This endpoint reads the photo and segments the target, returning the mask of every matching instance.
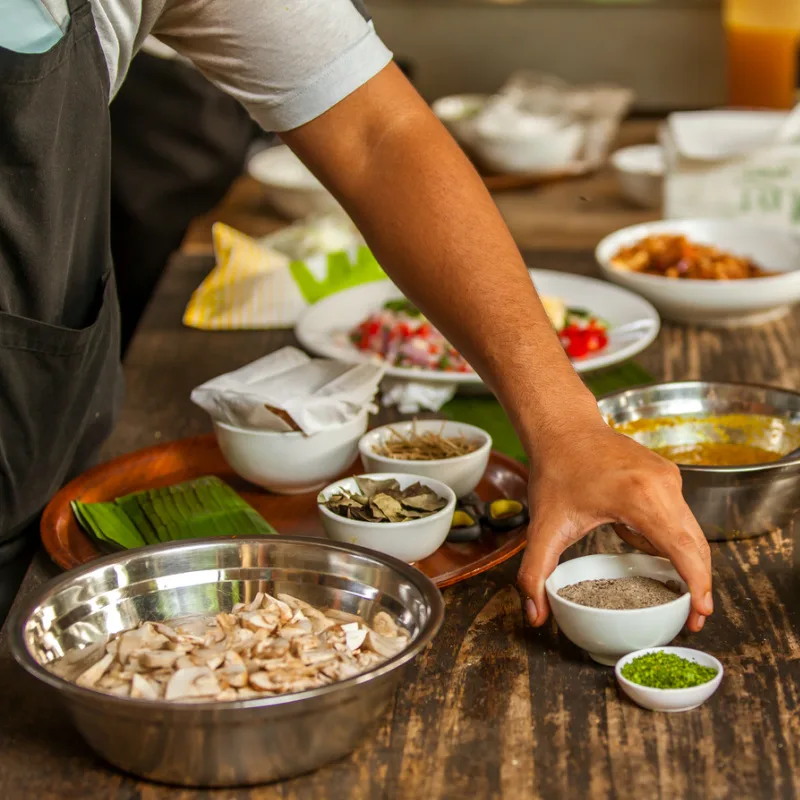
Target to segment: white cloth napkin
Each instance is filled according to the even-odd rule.
[[[444,405],[452,399],[457,390],[457,386],[453,384],[434,383],[421,381],[417,382],[410,382],[387,379],[384,384],[382,402],[384,406],[396,406],[402,414],[413,414],[423,410],[435,412],[440,410]]]
[[[375,411],[374,399],[385,369],[383,365],[368,363],[355,366],[334,361],[310,358],[296,348],[286,347],[233,372],[215,378],[192,390],[191,400],[209,413],[214,420],[245,428],[285,432],[292,431],[292,426],[275,411],[285,412],[302,431],[309,435],[346,423],[366,410]]]

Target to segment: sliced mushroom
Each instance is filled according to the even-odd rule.
[[[181,656],[181,653],[171,650],[160,650],[154,651],[146,650],[137,653],[137,660],[140,665],[148,669],[166,669],[172,667]]]
[[[155,684],[151,683],[147,678],[139,674],[134,674],[132,680],[130,687],[130,696],[134,698],[138,698],[150,700],[155,700],[159,698],[160,693]]]
[[[249,683],[251,687],[261,691],[271,691],[274,687],[271,675],[265,671],[259,671],[249,675]]]
[[[122,664],[126,664],[134,652],[141,650],[159,650],[169,641],[166,636],[157,632],[153,624],[148,622],[137,628],[123,633],[120,638],[117,653],[117,657]]]
[[[254,611],[262,608],[262,605],[264,601],[265,595],[264,593],[259,591],[255,596],[252,602],[247,606],[250,611]]]
[[[221,690],[218,682],[212,671],[206,666],[180,669],[175,673],[167,685],[164,696],[168,700],[174,700],[197,697],[209,697],[217,695]]]
[[[338,653],[329,649],[311,649],[301,652],[300,657],[304,664],[310,666],[320,666],[338,659]]]
[[[341,628],[345,635],[345,644],[350,651],[354,651],[360,648],[363,644],[368,633],[368,629],[356,623],[351,623],[342,624]]]
[[[100,660],[86,670],[77,678],[76,683],[80,686],[90,688],[94,686],[103,676],[112,664],[114,657],[113,653],[106,653]]]
[[[289,640],[312,633],[311,623],[306,619],[290,623],[282,627],[279,634],[284,638]]]
[[[243,626],[255,632],[262,629],[270,633],[274,632],[279,626],[279,617],[277,612],[273,613],[267,610],[260,610],[244,612],[241,616]]]
[[[307,650],[312,650],[317,648],[320,646],[320,642],[318,638],[312,634],[307,634],[303,636],[297,636],[290,640],[290,649],[293,655],[298,656]]]
[[[260,643],[254,648],[254,653],[258,656],[264,658],[280,658],[290,651],[290,641],[281,637],[276,637]]]
[[[371,627],[377,634],[386,637],[398,637],[398,627],[394,620],[384,611],[379,611],[372,620]]]
[[[406,645],[406,640],[403,638],[382,636],[373,630],[368,630],[365,639],[363,647],[387,659],[392,657],[402,651]]]
[[[237,653],[230,651],[225,656],[225,660],[223,665],[217,672],[218,679],[224,684],[236,688],[241,688],[247,685],[248,681],[248,673],[243,660]]]
[[[325,616],[339,622],[355,622],[363,625],[364,620],[360,616],[337,609],[330,608],[324,611]]]
[[[166,637],[169,641],[174,642],[178,642],[178,633],[171,627],[163,623],[158,623],[157,621],[154,625],[155,630],[160,634]]]

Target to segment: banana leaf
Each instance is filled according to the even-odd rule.
[[[178,540],[220,536],[276,535],[277,531],[232,489],[214,475],[171,486],[141,491],[119,498],[113,502],[91,503],[72,501],[72,508],[80,527],[101,543],[125,549]]]

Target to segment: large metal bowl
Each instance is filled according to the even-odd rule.
[[[307,538],[271,537],[244,539],[211,539],[144,548],[104,558],[66,574],[45,587],[28,605],[17,612],[11,624],[11,643],[14,656],[25,669],[55,690],[67,706],[79,731],[98,754],[122,770],[153,780],[180,785],[213,787],[257,784],[291,777],[317,768],[352,751],[384,711],[407,665],[435,636],[443,620],[443,603],[439,591],[423,573],[393,558],[366,549]],[[396,657],[355,678],[301,693],[239,702],[181,704],[122,698],[79,687],[56,676],[45,666],[74,647],[86,646],[146,620],[166,620],[190,614],[229,611],[235,602],[254,597],[258,591],[289,593],[317,606],[332,606],[361,615],[368,621],[380,610],[386,611],[411,633],[411,645]]]
[[[707,441],[713,434],[711,427],[697,422],[697,418],[734,414],[753,414],[774,418],[774,424],[743,433],[743,441],[785,454],[800,445],[800,393],[786,390],[746,384],[707,382],[673,382],[624,390],[603,397],[599,402],[601,413],[615,427],[637,420],[661,418],[686,418],[686,424],[671,424],[634,434],[632,438],[649,447]],[[750,538],[787,525],[800,510],[800,457],[787,463],[732,467],[681,466],[684,496],[708,539],[714,541]]]

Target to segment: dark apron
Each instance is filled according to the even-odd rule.
[[[120,391],[118,314],[109,242],[110,140],[108,106],[108,73],[88,0],[69,0],[70,27],[59,43],[44,54],[21,54],[0,48],[0,545],[35,528],[35,521],[45,504],[64,482],[87,467],[110,430]],[[19,548],[5,546],[0,551],[13,552]]]

